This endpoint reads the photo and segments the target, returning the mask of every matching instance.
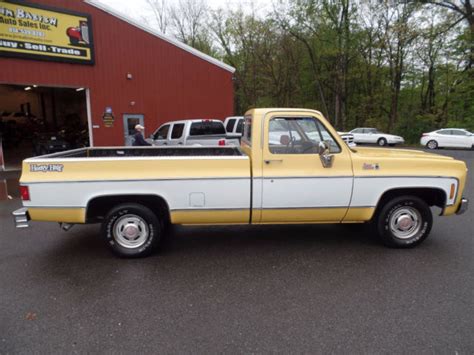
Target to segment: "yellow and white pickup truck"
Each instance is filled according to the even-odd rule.
[[[27,159],[23,163],[20,187],[24,207],[13,213],[17,227],[27,227],[29,220],[58,222],[66,231],[74,224],[101,223],[103,236],[112,250],[120,256],[135,257],[148,255],[155,249],[168,224],[196,225],[239,224],[355,223],[372,222],[382,242],[391,247],[413,247],[428,237],[432,224],[431,206],[439,207],[443,216],[464,213],[469,201],[462,196],[468,172],[465,163],[448,157],[412,150],[348,147],[319,111],[299,109],[254,109],[246,112],[244,133],[240,147],[129,147],[85,148]]]

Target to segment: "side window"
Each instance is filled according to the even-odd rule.
[[[236,119],[231,119],[227,122],[226,127],[226,131],[229,132],[233,132],[234,127],[235,125]]]
[[[252,117],[250,116],[245,116],[244,121],[245,122],[243,131],[243,135],[242,140],[251,146],[252,142]]]
[[[178,139],[182,137],[184,128],[184,123],[179,123],[181,124],[174,124],[173,127],[171,135],[172,140],[173,139]]]
[[[170,125],[164,125],[166,126],[162,126],[155,134],[153,138],[153,139],[157,140],[158,139],[167,139],[168,132],[170,127]]]
[[[325,141],[329,144],[331,153],[336,153],[340,152],[340,148],[332,136],[319,121],[312,117],[279,117],[270,119],[269,126],[269,149],[272,154],[317,154],[320,141]]]
[[[359,128],[357,129],[355,129],[351,132],[353,133],[360,134],[358,133],[363,133],[363,129]]]
[[[241,134],[243,133],[244,119],[239,119],[237,124],[236,133],[241,133]]]
[[[468,134],[464,131],[460,130],[453,130],[451,131],[452,133],[450,134],[454,135],[461,136],[465,136]]]
[[[445,135],[451,135],[451,130],[441,130],[437,132],[438,134]]]

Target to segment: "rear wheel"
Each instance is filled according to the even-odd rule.
[[[431,211],[428,205],[422,200],[414,196],[401,196],[388,201],[381,209],[376,218],[376,225],[378,234],[380,239],[386,246],[398,248],[409,248],[417,245],[427,238],[432,227],[433,220]]]
[[[148,256],[155,250],[158,245],[162,232],[162,228],[158,217],[148,208],[140,204],[128,203],[126,204],[121,204],[112,209],[107,215],[102,225],[102,233],[112,251],[119,256],[131,258]]]
[[[379,138],[377,142],[378,145],[381,146],[386,146],[387,144],[387,140],[384,138]]]
[[[431,140],[427,142],[426,147],[429,149],[433,150],[438,148],[438,144],[435,140]]]

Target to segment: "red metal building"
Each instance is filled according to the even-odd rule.
[[[12,84],[31,87],[54,87],[84,90],[86,99],[88,125],[91,145],[98,146],[123,145],[127,129],[126,125],[130,117],[130,127],[143,117],[147,136],[165,121],[192,118],[224,118],[233,114],[233,68],[175,40],[164,36],[127,18],[111,9],[95,1],[68,0],[33,0],[24,4],[53,10],[90,15],[90,36],[93,41],[93,64],[71,63],[27,58],[5,57],[0,50],[0,84]],[[112,111],[113,123],[104,119],[106,111]],[[3,3],[0,0],[0,15],[4,15],[4,24],[9,13],[1,9]],[[23,4],[14,0],[5,2],[12,4]],[[42,19],[43,23],[49,21],[55,26],[54,20]],[[29,17],[31,23],[39,17]],[[24,14],[12,14],[12,21],[15,16]],[[4,41],[3,46],[10,45]],[[40,24],[41,28],[48,28]]]

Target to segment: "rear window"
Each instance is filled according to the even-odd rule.
[[[190,136],[209,135],[216,135],[225,134],[226,132],[223,123],[219,121],[207,121],[205,120],[201,122],[195,122],[191,124],[190,132]]]
[[[233,131],[235,125],[236,119],[230,119],[227,123],[226,127],[226,131],[229,132],[233,132]]]
[[[184,127],[186,125],[182,124],[174,124],[171,135],[172,140],[173,139],[177,139],[181,138],[183,133]]]

